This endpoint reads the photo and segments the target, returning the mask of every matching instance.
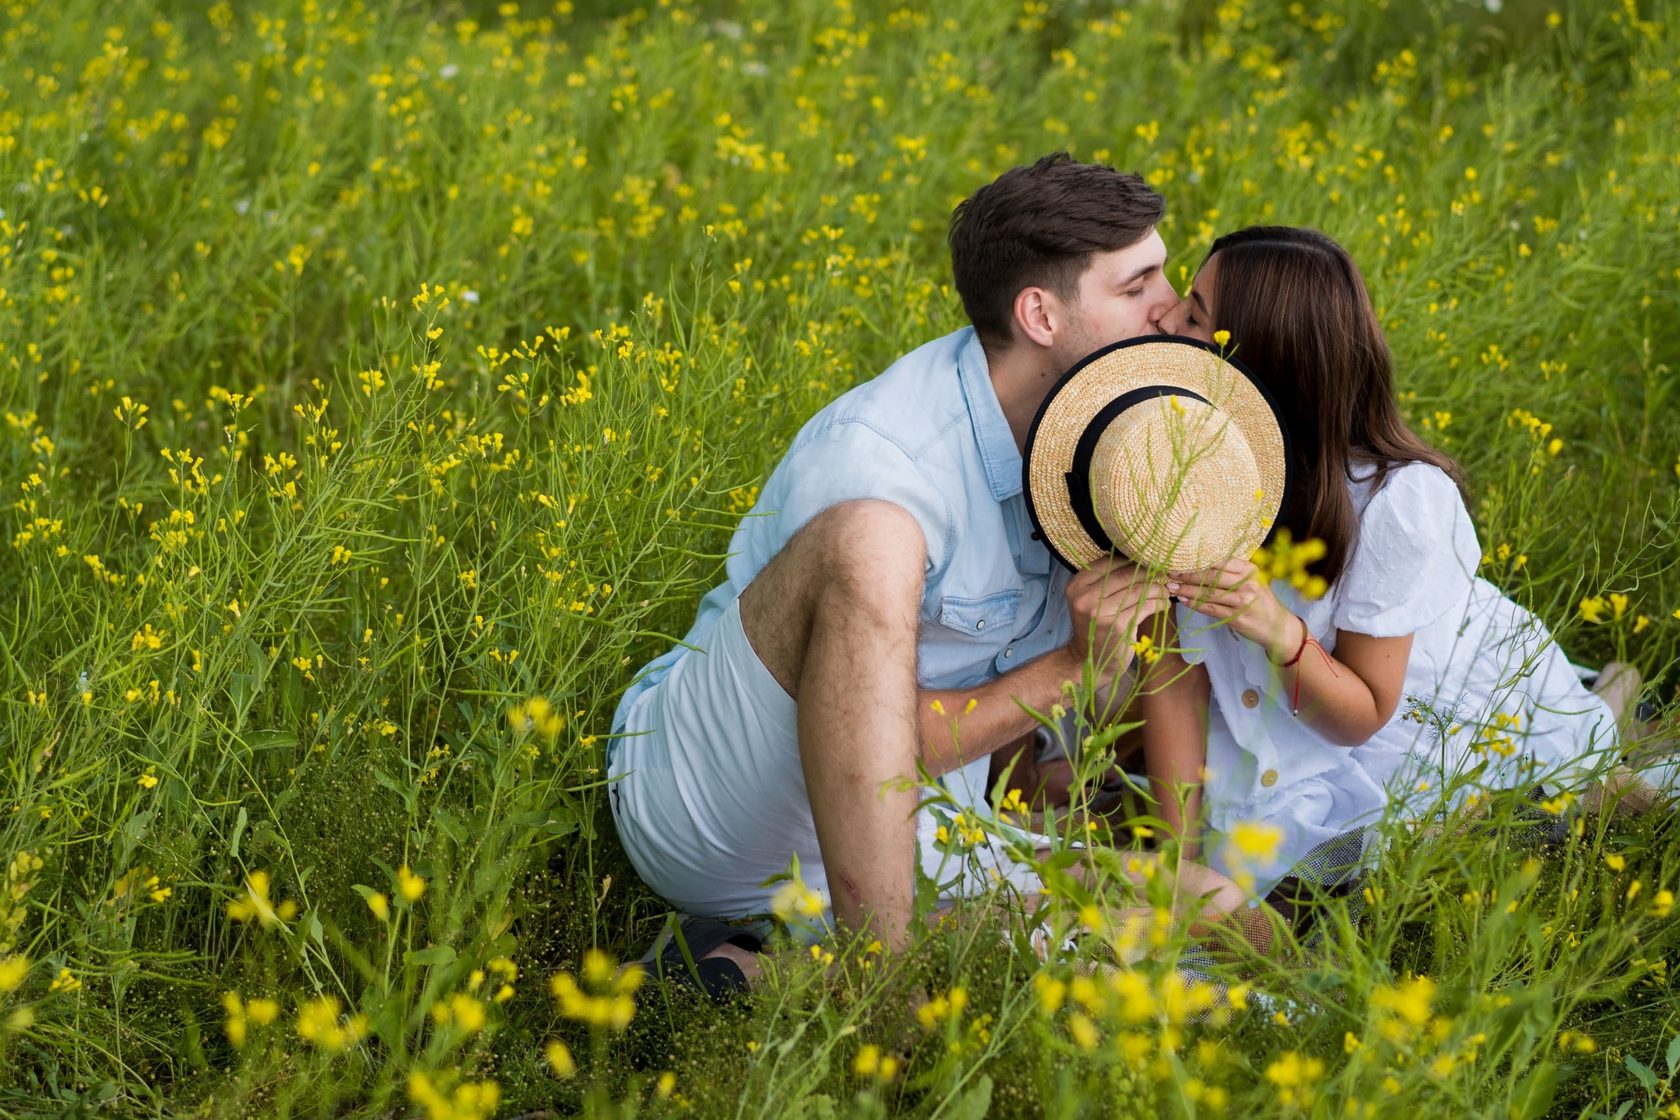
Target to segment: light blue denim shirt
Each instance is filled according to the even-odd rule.
[[[696,620],[681,644],[652,661],[630,687],[614,714],[613,731],[620,732],[631,704],[694,647],[705,648],[719,616],[810,517],[841,501],[869,498],[894,502],[916,517],[926,541],[927,556],[917,657],[918,682],[922,688],[956,690],[978,686],[1066,643],[1072,630],[1064,593],[1069,575],[1034,536],[1023,495],[1021,456],[992,386],[985,354],[973,328],[964,328],[904,355],[880,375],[837,398],[805,424],[733,535],[726,564],[727,579],[702,599]],[[945,784],[957,802],[978,805],[984,798],[988,759],[982,756],[947,776]]]

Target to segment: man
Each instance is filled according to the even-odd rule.
[[[954,281],[973,326],[928,343],[825,407],[803,427],[732,539],[725,582],[706,595],[684,643],[647,665],[618,707],[609,759],[615,825],[632,862],[647,883],[681,910],[725,919],[768,912],[771,888],[761,885],[798,857],[805,882],[829,899],[836,922],[899,949],[909,940],[915,863],[932,848],[932,819],[917,810],[917,764],[940,776],[958,804],[983,805],[989,755],[1032,736],[1036,724],[1020,705],[1049,709],[1094,651],[1112,665],[1128,658],[1138,622],[1165,605],[1164,593],[1115,561],[1069,576],[1034,536],[1022,493],[1021,453],[1037,408],[1063,371],[1099,346],[1153,332],[1178,298],[1164,275],[1163,199],[1138,177],[1057,154],[1006,172],[957,207],[949,231]]]

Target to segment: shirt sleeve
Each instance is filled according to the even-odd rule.
[[[1374,637],[1395,637],[1417,633],[1453,609],[1466,607],[1482,555],[1476,532],[1454,481],[1431,464],[1414,463],[1395,469],[1369,501],[1360,520],[1360,535],[1355,554],[1340,580],[1333,622],[1338,629]]]
[[[850,500],[873,499],[897,505],[915,517],[926,547],[926,571],[931,572],[944,568],[953,534],[949,506],[943,494],[899,446],[862,422],[839,422],[796,442],[771,475],[753,512],[742,523],[745,549],[756,569],[766,564],[806,522],[833,505]]]

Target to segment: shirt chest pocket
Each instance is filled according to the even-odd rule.
[[[1005,643],[1013,637],[1014,625],[1021,599],[1021,590],[1011,589],[976,598],[944,595],[939,602],[939,621],[942,626],[984,644]]]

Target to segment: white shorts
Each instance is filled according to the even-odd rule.
[[[763,886],[766,879],[785,872],[796,855],[803,880],[826,901],[830,898],[796,740],[796,705],[757,656],[743,632],[738,598],[722,613],[706,647],[691,649],[676,661],[665,678],[638,697],[627,712],[623,736],[613,743],[609,800],[618,834],[634,867],[648,885],[680,911],[725,919],[767,914],[776,885]],[[940,852],[936,839],[941,816],[957,811],[930,806],[917,812],[916,830],[921,870],[939,885],[941,897],[977,896],[1001,881],[1025,894],[1043,890],[1033,868],[1011,858],[998,841],[983,841],[961,857]],[[1018,838],[1048,846],[1049,839],[1016,832]]]

